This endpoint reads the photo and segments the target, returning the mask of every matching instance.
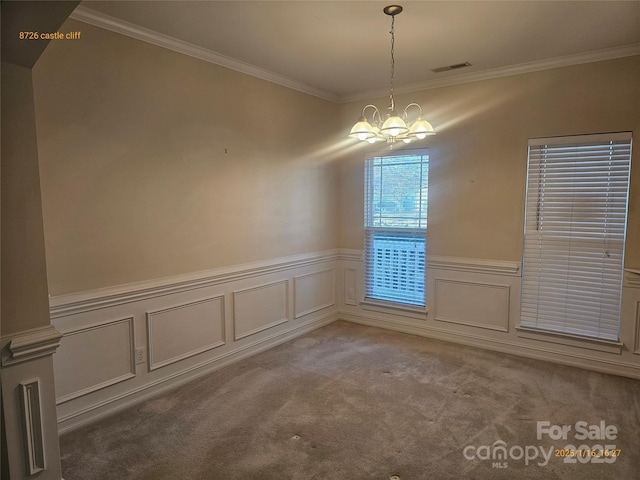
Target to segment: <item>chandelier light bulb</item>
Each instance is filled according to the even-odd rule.
[[[367,138],[375,137],[375,133],[372,131],[372,127],[363,115],[360,118],[352,128],[349,135],[350,137],[355,138],[362,141],[369,139]]]
[[[388,117],[383,124],[380,131],[384,134],[386,133],[392,137],[396,137],[401,134],[408,132],[408,129],[404,121],[395,111],[391,111]]]
[[[423,139],[430,135],[434,135],[435,132],[431,124],[422,117],[420,114],[410,128],[408,135],[414,136],[419,139]]]

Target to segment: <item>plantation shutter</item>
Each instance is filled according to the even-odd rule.
[[[409,154],[371,158],[367,160],[365,168],[365,298],[371,300],[381,300],[419,306],[425,306],[426,229],[427,223],[428,181],[428,154],[416,152]]]
[[[529,145],[521,313],[521,326],[617,341],[619,337],[620,313],[631,150],[631,133],[607,134],[530,140]]]

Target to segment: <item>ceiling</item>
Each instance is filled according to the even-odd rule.
[[[385,93],[389,87],[390,66],[391,18],[381,11],[390,1],[237,1],[83,1],[72,17],[139,38],[153,37],[158,44],[180,45],[212,61],[336,101],[350,101]],[[640,53],[640,1],[403,1],[404,11],[395,19],[395,91],[424,88],[533,70]],[[471,67],[434,74],[431,69],[465,62],[472,63]]]

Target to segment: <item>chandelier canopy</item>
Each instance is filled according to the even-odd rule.
[[[390,35],[391,33],[391,58],[389,107],[384,122],[379,109],[374,105],[370,104],[365,106],[362,111],[362,115],[351,129],[349,136],[372,144],[381,141],[385,141],[392,147],[398,140],[408,144],[415,139],[423,139],[436,133],[430,123],[424,119],[421,106],[416,103],[410,103],[403,110],[401,116],[397,113],[394,101],[394,78],[395,60],[394,56],[395,40],[395,16],[402,12],[403,8],[398,5],[391,5],[384,8],[383,12],[392,17]],[[417,119],[409,124],[407,112],[410,107],[416,107],[419,111]],[[368,110],[372,110],[370,123],[366,115]]]

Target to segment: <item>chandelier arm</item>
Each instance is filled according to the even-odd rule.
[[[413,106],[418,107],[419,111],[419,115],[421,116],[424,114],[420,105],[416,103],[410,103],[405,107],[404,112],[405,117],[406,119],[408,109]]]
[[[375,108],[375,110],[372,116],[372,121],[377,123],[377,125],[382,124],[382,117],[380,113],[379,109]],[[377,114],[378,119],[377,122],[376,121],[375,118]]]
[[[365,106],[362,111],[362,116],[365,117],[365,112],[367,108],[373,108],[374,110],[374,112],[371,119],[375,121],[375,115],[377,112],[379,120],[380,118],[380,113],[378,109],[375,105],[371,104],[369,104]]]

